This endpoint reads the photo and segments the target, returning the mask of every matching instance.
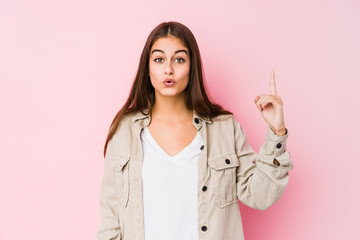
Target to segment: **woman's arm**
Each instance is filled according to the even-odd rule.
[[[268,208],[280,198],[284,191],[287,185],[289,177],[288,173],[293,167],[289,152],[286,151],[286,140],[288,136],[287,133],[283,136],[277,136],[269,127],[268,129],[265,142],[260,149],[259,155],[251,147],[246,137],[245,133],[238,122],[235,120],[236,151],[240,164],[237,170],[237,195],[239,200],[246,205],[259,210],[264,210]]]
[[[101,218],[100,225],[96,233],[96,238],[99,240],[120,240],[120,227],[118,213],[119,206],[120,200],[119,198],[115,180],[115,172],[112,167],[110,154],[112,147],[112,141],[109,141],[106,156],[104,162],[104,172],[101,185],[100,192],[100,210]]]
[[[284,121],[283,106],[282,99],[277,94],[275,82],[275,74],[272,70],[270,77],[270,94],[263,94],[255,98],[255,103],[269,127],[267,132],[266,139],[260,150],[259,154],[253,151],[247,139],[244,131],[236,120],[234,120],[235,129],[236,147],[237,155],[240,161],[240,165],[237,170],[237,191],[238,197],[244,204],[260,210],[265,210],[277,201],[281,196],[287,185],[289,176],[288,172],[294,167],[290,159],[290,155],[286,150],[286,140],[288,136]]]

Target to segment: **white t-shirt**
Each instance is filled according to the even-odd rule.
[[[191,143],[180,152],[174,156],[169,156],[156,142],[152,136],[148,128],[144,128],[141,135],[143,150],[143,165],[142,170],[143,192],[145,240],[198,240],[198,204],[197,199],[198,189],[198,174],[197,163],[201,151],[200,149],[203,144],[203,140],[198,132]]]

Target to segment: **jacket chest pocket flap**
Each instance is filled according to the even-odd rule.
[[[211,181],[214,187],[214,194],[216,199],[216,203],[218,207],[222,208],[238,201],[237,197],[236,182],[236,169],[239,165],[239,160],[235,152],[230,152],[232,153],[223,154],[215,157],[208,160],[208,165],[210,166],[211,176]]]
[[[129,164],[130,156],[119,156],[112,159],[112,167],[114,171],[116,184],[117,189],[119,194],[120,202],[125,208],[127,205],[128,200],[129,196]]]

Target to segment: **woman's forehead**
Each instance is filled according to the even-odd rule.
[[[171,36],[162,37],[156,40],[153,45],[151,49],[151,53],[153,53],[155,49],[156,50],[160,50],[160,52],[175,52],[179,50],[186,50],[187,53],[188,51],[188,50],[184,43],[178,38],[174,36],[170,35]]]

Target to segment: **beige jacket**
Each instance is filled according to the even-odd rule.
[[[288,172],[293,166],[289,154],[286,150],[286,142],[287,136],[277,136],[268,128],[266,140],[259,153],[254,152],[247,140],[244,131],[232,115],[221,115],[211,120],[199,117],[194,111],[194,119],[193,124],[199,132],[205,143],[205,147],[200,154],[198,164],[198,218],[199,240],[240,240],[244,239],[238,199],[246,205],[264,211],[278,200],[286,188],[289,176]],[[100,192],[100,204],[101,222],[96,234],[97,240],[144,240],[142,184],[142,145],[140,137],[141,130],[150,124],[150,116],[140,113],[130,114],[123,119],[115,135],[109,142],[104,163],[104,172]]]

